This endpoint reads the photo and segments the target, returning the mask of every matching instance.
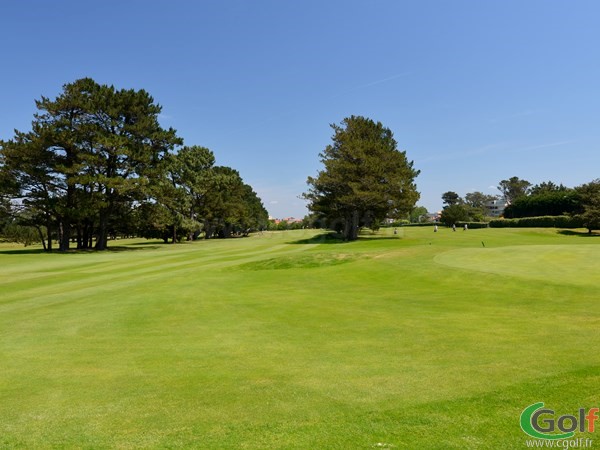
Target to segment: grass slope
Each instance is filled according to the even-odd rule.
[[[526,437],[519,427],[519,413],[528,405],[541,401],[561,415],[599,405],[600,367],[600,305],[598,301],[600,238],[562,235],[553,230],[495,229],[432,232],[429,228],[406,228],[396,237],[386,230],[353,243],[337,243],[306,231],[266,233],[243,239],[166,246],[144,241],[124,241],[117,251],[101,253],[46,254],[4,245],[0,254],[0,447],[47,448],[411,448],[524,448]]]

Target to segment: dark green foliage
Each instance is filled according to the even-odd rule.
[[[511,204],[507,206],[504,212],[504,218],[510,218],[532,217],[545,216],[554,216],[579,213],[582,209],[581,197],[579,193],[572,189],[564,189],[566,190],[542,191],[538,194],[520,197]]]
[[[467,225],[468,229],[476,229],[487,228],[489,224],[487,223],[489,222],[471,222],[467,221],[467,222],[460,221],[456,223],[457,228],[458,227],[464,227],[465,223]]]
[[[334,131],[333,141],[320,155],[324,168],[317,176],[308,178],[309,190],[303,197],[309,201],[309,209],[323,219],[327,227],[341,233],[347,241],[357,239],[359,229],[364,226],[375,228],[387,217],[399,218],[409,213],[419,198],[414,180],[420,172],[413,168],[413,162],[408,160],[405,152],[397,150],[397,144],[391,131],[380,123],[360,116],[352,116],[343,120],[340,125],[331,125]]]
[[[63,93],[53,101],[45,97],[35,103],[39,111],[34,117],[31,131],[27,133],[17,132],[12,140],[2,143],[4,161],[25,200],[24,204],[34,220],[47,226],[50,235],[56,232],[60,250],[68,250],[73,231],[77,233],[78,248],[87,248],[95,234],[97,250],[106,249],[109,234],[122,220],[122,214],[130,209],[132,203],[145,201],[149,196],[149,187],[161,176],[158,163],[174,146],[181,143],[174,130],[163,130],[157,121],[161,108],[146,91],[117,90],[112,86],[100,85],[91,79],[85,78],[63,86]]]
[[[562,216],[550,216],[532,217],[512,219],[497,219],[489,221],[489,226],[493,228],[520,227],[527,227],[572,228],[581,228],[583,223],[580,217],[576,216],[560,215]]]
[[[79,249],[91,248],[95,239],[95,249],[105,250],[110,236],[139,234],[150,237],[172,238],[173,243],[187,235],[188,239],[196,239],[205,223],[219,222],[226,237],[238,228],[244,232],[266,224],[267,212],[251,187],[244,184],[236,171],[229,168],[214,168],[214,154],[204,147],[184,147],[174,154],[175,148],[183,143],[173,129],[164,130],[159,124],[158,118],[161,108],[145,90],[119,90],[87,78],[63,86],[62,94],[53,100],[43,97],[35,103],[39,112],[34,115],[31,132],[15,132],[14,139],[0,143],[0,226],[12,202],[19,207],[9,213],[19,226],[45,227],[46,233],[39,233],[45,248],[52,250],[53,240],[58,240],[60,251],[66,251],[74,239]]]
[[[536,195],[545,193],[550,192],[557,192],[566,191],[570,189],[566,187],[562,183],[558,185],[551,181],[546,181],[548,182],[543,182],[539,184],[534,185],[530,190],[530,195]]]
[[[1,231],[1,235],[4,240],[11,242],[21,243],[27,246],[31,245],[40,241],[40,233],[44,232],[31,226],[20,225],[14,222],[5,225]]]
[[[466,205],[458,204],[452,204],[454,205],[447,206],[443,209],[441,217],[441,222],[449,226],[457,223],[463,221],[470,221],[469,209]]]
[[[448,191],[443,194],[442,195],[443,204],[447,206],[451,206],[464,203],[462,199],[457,193],[452,191]]]
[[[497,199],[499,197],[492,195],[488,195],[478,191],[474,192],[465,194],[465,203],[469,206],[473,208],[485,208],[486,203]]]
[[[481,222],[485,220],[486,215],[487,211],[485,207],[487,203],[492,201],[498,199],[498,196],[488,195],[478,191],[474,192],[465,194],[465,203],[468,207],[468,211],[469,215],[471,221],[477,222]]]
[[[11,223],[11,207],[9,201],[0,197],[0,235],[2,235],[3,230],[7,225]]]
[[[528,194],[530,189],[531,183],[526,180],[522,180],[515,176],[507,180],[503,180],[498,184],[498,189],[502,194],[508,203],[512,203],[519,198]]]
[[[260,199],[250,186],[245,184],[237,171],[228,167],[214,167],[208,187],[208,194],[199,214],[203,218],[205,235],[207,239],[213,237],[227,238],[237,234],[247,235],[251,230],[266,229],[268,220],[268,214]]]
[[[583,209],[583,212],[578,217],[590,233],[594,230],[600,229],[600,179],[597,179],[589,183],[577,187],[576,190],[580,196]]]
[[[409,219],[411,223],[417,223],[425,221],[429,218],[427,216],[428,212],[426,207],[421,206],[416,206],[410,213]]]

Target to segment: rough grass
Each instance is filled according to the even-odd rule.
[[[241,239],[166,246],[144,241],[119,241],[120,252],[49,254],[2,244],[0,257],[0,447],[17,448],[411,448],[523,448],[526,437],[519,428],[519,412],[539,400],[562,414],[597,406],[600,382],[600,305],[598,301],[600,241],[561,234],[549,229],[489,229],[460,231],[409,228],[394,236],[389,229],[348,244],[322,238],[315,232],[276,232]]]

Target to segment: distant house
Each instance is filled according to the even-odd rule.
[[[427,213],[426,218],[427,216],[427,221],[432,222],[436,222],[440,221],[442,212],[440,211],[432,213]]]
[[[486,215],[492,217],[499,217],[503,215],[505,209],[508,204],[505,198],[501,197],[501,198],[489,201],[485,205]]]
[[[296,218],[294,217],[290,217],[282,219],[276,218],[269,216],[269,221],[273,222],[275,225],[279,225],[281,223],[294,224],[303,222],[303,219]]]
[[[291,224],[292,223],[300,223],[304,220],[302,219],[301,219],[293,217],[289,217],[285,219],[282,220],[284,221]]]

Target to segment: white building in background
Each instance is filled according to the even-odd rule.
[[[486,202],[485,207],[486,215],[492,217],[499,217],[503,215],[505,209],[508,204],[504,197],[500,197],[500,198]]]

